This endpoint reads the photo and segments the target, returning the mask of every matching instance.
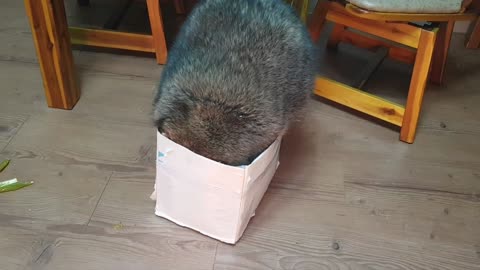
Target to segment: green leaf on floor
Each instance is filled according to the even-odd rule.
[[[10,160],[7,159],[7,160],[2,161],[0,164],[0,172],[1,172],[9,165],[10,161]]]
[[[1,182],[0,183],[0,193],[13,191],[29,186],[33,184],[33,181],[27,182],[18,182],[17,178]]]
[[[122,230],[124,227],[125,226],[121,223],[115,225],[112,227],[116,230]]]

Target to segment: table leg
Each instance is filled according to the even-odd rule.
[[[151,28],[153,40],[154,41],[155,51],[157,63],[162,65],[166,63],[167,59],[167,49],[164,30],[162,17],[160,5],[160,0],[146,0]]]
[[[75,72],[71,47],[70,35],[69,35],[63,0],[24,0],[27,14],[29,19],[38,59],[43,79],[43,84],[48,106],[52,108],[65,109],[72,109],[80,98],[80,90]]]

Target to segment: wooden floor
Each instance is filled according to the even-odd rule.
[[[12,165],[0,175],[0,181],[12,178],[35,181],[34,185],[18,191],[0,194],[0,270],[30,269],[107,270],[131,269],[220,270],[254,269],[351,270],[377,269],[402,270],[409,269],[480,270],[480,51],[469,51],[462,48],[463,36],[454,36],[445,88],[429,86],[416,142],[412,146],[399,142],[397,131],[313,97],[309,103],[307,116],[294,127],[282,145],[281,166],[243,237],[236,246],[226,245],[154,216],[154,203],[148,198],[153,189],[156,135],[149,118],[153,88],[161,74],[162,67],[156,65],[153,58],[74,50],[75,59],[82,85],[82,98],[73,111],[50,110],[46,107],[40,73],[22,1],[5,1],[0,10],[0,159],[12,158]],[[407,67],[387,62],[367,86],[369,90],[395,100],[404,101],[411,70]],[[363,65],[367,54],[342,46],[338,54],[328,53],[325,58],[329,75],[349,81]],[[68,0],[71,21],[83,14]]]

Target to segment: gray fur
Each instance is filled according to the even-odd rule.
[[[154,121],[159,130],[172,140],[207,158],[230,165],[246,165],[266,149],[276,138],[287,130],[291,121],[298,115],[314,85],[316,66],[315,51],[305,27],[292,8],[280,0],[205,0],[199,2],[182,27],[170,51],[154,101]]]

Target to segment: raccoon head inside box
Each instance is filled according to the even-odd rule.
[[[233,0],[206,0],[198,3],[182,26],[170,51],[154,100],[154,120],[159,131],[170,139],[200,155],[222,163],[235,166],[249,164],[280,136],[287,131],[290,123],[299,115],[314,84],[317,59],[314,47],[305,26],[293,8],[281,0],[261,0],[255,1]]]

